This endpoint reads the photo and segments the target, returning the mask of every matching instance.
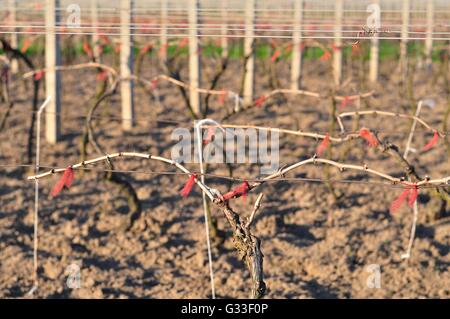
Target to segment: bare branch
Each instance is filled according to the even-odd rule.
[[[260,193],[256,201],[255,200],[254,208],[251,214],[248,219],[247,224],[246,222],[245,228],[247,228],[248,229],[251,225],[254,219],[256,214],[260,208],[261,206],[261,202],[263,197],[263,193]]]

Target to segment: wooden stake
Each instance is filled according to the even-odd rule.
[[[378,81],[379,71],[379,36],[378,31],[380,30],[376,30],[375,34],[372,36],[371,43],[370,52],[369,73],[369,80],[371,83],[375,83]],[[375,4],[379,4],[379,0],[373,0],[374,5]]]
[[[161,3],[161,22],[160,43],[160,56],[162,60],[162,61],[166,61],[167,57],[167,48],[168,50],[167,43],[168,43],[167,38],[167,19],[168,11],[167,0],[162,0]]]
[[[339,85],[341,81],[342,75],[342,30],[343,8],[343,0],[335,0],[335,19],[334,46],[335,46],[333,54],[333,69],[334,81],[335,85]]]
[[[407,62],[406,64],[407,53],[408,33],[409,29],[410,9],[410,0],[403,0],[402,11],[402,25],[401,32],[400,55],[400,64],[402,75],[404,75],[406,70],[405,67],[406,69]]]
[[[201,64],[199,48],[198,16],[199,2],[198,0],[189,0],[189,66],[190,90],[189,96],[190,104],[194,112],[198,117],[201,113],[201,105],[200,94],[198,89],[201,85]]]
[[[101,63],[100,57],[101,53],[101,47],[99,43],[98,26],[98,5],[97,0],[91,0],[91,17],[93,30],[92,39],[93,47],[93,51],[94,57],[96,62]]]
[[[433,39],[434,15],[434,0],[428,0],[427,3],[427,27],[426,34],[425,49],[426,63],[427,67],[431,67],[432,63],[432,55]]]
[[[303,21],[303,0],[296,0],[294,3],[294,20],[293,24],[294,28],[293,33],[293,46],[292,51],[291,74],[291,90],[298,90],[299,88],[301,78],[302,56],[302,40],[301,38],[302,34],[301,30]]]
[[[16,17],[16,0],[8,0],[9,24],[10,22],[11,28],[11,32],[10,43],[13,48],[17,49],[18,47],[18,38],[16,24],[17,24]],[[18,71],[18,60],[14,58],[11,62],[11,73],[15,75]]]
[[[222,0],[222,7],[221,11],[222,15],[221,32],[222,36],[221,41],[222,54],[222,58],[226,58],[228,55],[228,40],[227,36],[228,22],[227,24],[228,16],[227,11],[228,9],[227,4],[228,6],[227,0]]]
[[[61,109],[60,98],[61,86],[60,75],[58,71],[55,71],[55,67],[61,65],[60,42],[60,38],[56,31],[55,27],[60,21],[60,16],[59,12],[60,2],[59,0],[45,0],[45,21],[46,25],[45,48],[45,64],[47,71],[45,74],[45,82],[46,96],[50,96],[51,100],[45,110],[45,134],[47,142],[54,144],[57,142],[60,136],[61,129],[60,124],[60,115]]]
[[[249,57],[246,61],[245,70],[246,68],[246,73],[244,81],[243,96],[243,102],[245,106],[253,105],[254,87],[254,73],[255,69],[254,64],[254,51],[253,53],[254,38],[255,9],[256,0],[245,0],[245,30],[244,49],[244,53],[245,57]]]
[[[132,22],[132,16],[133,0],[120,0],[120,20],[121,24],[120,29],[120,76],[124,78],[130,77],[133,73],[133,36],[131,35],[132,31],[130,27]],[[131,81],[122,81],[120,85],[121,91],[122,115],[122,126],[124,130],[129,130],[133,127],[134,121],[134,82],[130,80]]]

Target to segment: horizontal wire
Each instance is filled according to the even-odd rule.
[[[154,123],[167,124],[191,126],[193,121],[177,121],[171,120],[145,119],[137,117],[133,119],[137,122],[148,123]],[[131,119],[124,118],[117,116],[92,115],[91,118],[94,119],[116,120],[119,121],[128,121]],[[405,134],[410,134],[409,129],[407,131],[391,130],[387,130],[373,129],[379,134],[397,134],[401,135]],[[307,132],[315,134],[322,134],[331,133],[327,130],[321,131],[311,131],[307,128],[302,128],[294,131],[299,132]],[[82,120],[88,117],[85,115],[78,115],[73,117],[65,118],[65,121],[70,120]],[[422,133],[430,134],[430,130],[424,129],[417,129],[413,131],[413,134],[417,134]],[[12,113],[21,114],[25,114],[36,113],[39,111],[27,111],[17,110]],[[45,111],[46,114],[67,115],[67,113],[61,112],[57,112]],[[273,130],[284,129],[289,130],[289,128],[280,128],[282,127],[270,128],[269,127],[264,130]],[[438,132],[445,136],[450,136],[450,131],[440,131]],[[359,133],[359,131],[346,131],[345,134],[355,134]],[[152,115],[152,114],[143,112],[143,113],[138,114],[142,116]],[[335,129],[335,133],[341,133],[340,129]],[[221,123],[222,125],[226,125],[228,123]],[[246,123],[245,125],[254,125]]]
[[[86,25],[94,27],[99,26],[144,26],[157,25],[162,27],[167,26],[185,26],[189,24],[186,20],[184,23],[178,22],[137,22],[125,23],[110,21],[92,21],[88,22],[79,22],[80,26]],[[262,26],[268,27],[269,26],[285,27],[294,26],[307,27],[328,26],[332,27],[336,24],[332,22],[326,23],[322,20],[317,20],[323,23],[303,23],[299,24],[295,23],[287,23],[284,19],[282,23],[264,23],[255,23],[251,25],[255,27]],[[245,22],[233,23],[220,21],[212,23],[203,22],[196,24],[199,26],[215,26],[219,27],[228,26],[245,26]],[[45,26],[45,21],[39,20],[27,20],[22,22],[27,22],[29,27],[41,26]],[[363,24],[359,23],[346,23],[341,25],[341,27],[359,27],[360,31],[362,28]],[[0,25],[0,27],[26,27],[22,24],[13,24],[13,23],[4,21],[4,25]],[[382,25],[385,30],[388,27],[400,27],[404,24],[389,24],[383,23]],[[427,27],[427,24],[419,24],[415,23],[406,25],[410,28],[421,27]],[[448,27],[450,24],[446,23],[438,23],[440,22],[432,24],[433,27]],[[55,23],[55,26],[66,27],[68,22],[59,21],[61,22]],[[17,19],[14,23],[20,23]]]
[[[237,182],[241,182],[245,181],[254,183],[261,182],[267,183],[268,182],[278,182],[282,181],[289,182],[305,182],[328,183],[362,184],[386,186],[393,188],[404,188],[404,186],[381,181],[369,181],[346,179],[323,179],[317,178],[295,177],[290,178],[282,177],[274,179],[265,180],[261,178],[252,179],[248,179],[208,173],[203,173],[203,174],[195,172],[196,176],[202,176]],[[189,175],[189,173],[180,172],[141,170],[116,170],[84,167],[76,168],[78,170],[101,172],[129,173],[134,174],[159,175]],[[19,167],[37,167],[33,164],[0,164],[0,167],[14,168]],[[50,169],[64,169],[65,167],[52,166],[46,165],[39,165],[39,168]],[[426,188],[449,187],[450,185],[443,184],[441,185],[425,185],[419,188]]]
[[[0,34],[26,34],[43,35],[47,34],[68,35],[92,35],[97,34],[94,32],[57,32],[35,31],[20,31],[16,32],[4,31],[0,31]],[[312,36],[303,35],[297,38],[304,39],[327,39],[360,40],[368,40],[373,39],[373,37],[367,36]],[[197,36],[200,38],[220,37],[225,38],[273,38],[274,35],[258,35],[248,36],[244,34],[239,35],[221,34],[202,34]],[[161,33],[103,33],[103,35],[110,36],[121,36],[119,35],[132,36],[161,37]],[[399,36],[385,37],[378,36],[377,39],[382,40],[426,40],[426,37],[407,37],[403,38]],[[167,33],[166,37],[186,37],[188,33],[181,33],[173,34]],[[448,37],[435,37],[427,38],[437,41],[445,41],[450,40],[450,36]],[[293,35],[276,35],[277,39],[292,39]]]
[[[189,30],[208,31],[245,31],[245,28],[229,28],[223,29],[219,26],[215,27],[196,27],[198,28],[185,27],[180,25],[179,27],[166,27],[166,28],[159,26],[130,26],[129,30],[138,30],[142,31],[147,30],[168,30],[166,31],[175,30],[184,30],[191,31]],[[263,29],[253,28],[253,32],[263,32],[267,33],[272,32],[291,32],[318,33],[333,33],[337,30],[313,29],[269,29],[271,30]],[[70,29],[80,30],[95,29],[91,32],[100,33],[104,30],[120,30],[121,26],[110,26],[106,27],[102,26],[78,26]],[[435,31],[431,32],[423,31],[411,31],[404,32],[407,34],[421,34],[426,35],[430,34],[434,35],[439,34],[450,35],[450,31]],[[45,29],[46,25],[18,25],[12,26],[0,25],[0,28],[36,28]],[[360,28],[355,30],[341,30],[338,32],[347,33],[354,33],[362,31]],[[402,30],[389,30],[381,33],[402,33]],[[57,26],[54,28],[66,28],[63,26]],[[11,33],[15,33],[18,31],[11,31]]]
[[[197,12],[217,13],[221,13],[225,10],[228,12],[240,12],[245,13],[246,11],[244,7],[240,8],[226,7],[216,7],[206,8],[201,6],[196,9]],[[252,12],[283,13],[293,13],[293,8],[254,8]],[[162,11],[162,6],[148,6],[146,7],[137,7],[124,11],[137,12],[144,12],[151,11],[155,12]],[[333,13],[337,10],[333,8],[328,9],[322,8],[303,8],[301,12],[306,13],[310,12],[317,13]],[[20,12],[45,12],[45,6],[43,3],[41,8],[31,8],[16,6],[15,11]],[[188,13],[190,9],[187,5],[176,7],[170,6],[166,8],[168,13],[179,12],[184,12]],[[112,7],[108,8],[103,7],[99,7],[95,10],[98,12],[110,12],[119,14],[123,10],[120,8]],[[347,9],[343,8],[342,13],[358,13],[367,14],[367,9]],[[403,9],[385,9],[381,8],[381,13],[389,14],[392,13],[402,13]],[[426,14],[428,10],[413,9],[409,9],[409,14]],[[450,13],[450,10],[440,9],[441,8],[433,10],[433,12],[443,14]],[[91,12],[96,11],[89,7],[80,6],[81,12]],[[55,11],[67,12],[67,7],[58,6],[60,7],[55,7]],[[11,11],[9,7],[0,8],[0,11]]]

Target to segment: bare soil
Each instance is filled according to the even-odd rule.
[[[331,179],[355,181],[334,183],[335,191],[343,196],[336,205],[325,183],[300,181],[269,183],[260,188],[265,195],[262,209],[255,222],[254,233],[261,238],[268,298],[450,298],[450,221],[448,217],[434,218],[441,201],[422,190],[419,197],[419,223],[411,259],[400,259],[407,247],[413,212],[407,205],[394,214],[389,213],[389,205],[403,190],[383,184],[364,183],[381,181],[376,178],[353,172],[340,172],[330,168]],[[57,176],[40,181],[39,267],[40,285],[35,296],[42,298],[204,298],[210,297],[210,288],[200,191],[196,188],[187,199],[180,198],[179,191],[186,180],[186,176],[131,173],[124,174],[135,188],[143,207],[143,214],[130,231],[122,229],[128,213],[127,201],[115,187],[103,179],[103,165],[97,165],[95,170],[77,171],[73,186],[54,199],[48,196]],[[94,132],[108,153],[118,151],[138,151],[170,157],[171,131],[178,126],[191,127],[191,121],[178,89],[168,83],[158,83],[162,103],[158,104],[139,87],[136,98],[137,125],[131,132],[122,132],[120,120],[120,97],[116,95],[98,109]],[[29,169],[21,167],[0,167],[0,297],[24,297],[32,285],[32,272],[34,183],[26,180]],[[53,146],[43,141],[41,152],[41,165],[63,167],[79,161],[81,136],[87,108],[92,104],[96,83],[94,70],[64,72],[62,98],[62,141]],[[227,123],[248,124],[296,129],[296,120],[302,130],[328,132],[330,102],[303,97],[288,97],[289,104],[275,100],[231,118]],[[213,208],[212,212],[225,236],[224,242],[215,244],[213,250],[216,289],[219,298],[244,298],[249,296],[250,277],[233,248],[230,228],[219,210]],[[0,133],[0,164],[24,164],[30,118],[31,86],[21,81],[12,81],[12,93],[16,103],[4,131]],[[390,157],[367,147],[362,140],[354,140],[351,145],[333,145],[333,159],[369,166],[399,177],[403,171]],[[377,109],[413,113],[412,107],[399,96],[400,87],[395,81],[394,64],[383,63],[381,84],[375,87],[376,95],[361,105],[361,109]],[[446,104],[442,80],[433,86],[430,75],[424,71],[415,73],[414,94],[415,99],[430,97],[436,100],[436,108],[423,110],[422,118],[441,129]],[[449,175],[448,153],[441,139],[438,145],[427,153],[412,153],[409,158],[421,176],[441,177]],[[361,125],[380,131],[379,136],[396,144],[403,151],[411,122],[403,119],[361,117]],[[312,156],[319,142],[313,139],[280,135],[280,161],[283,166]],[[303,86],[309,90],[326,93],[330,86],[330,76],[322,62],[307,61]],[[174,171],[171,167],[148,161],[118,159],[114,163],[119,170]],[[238,91],[241,71],[238,61],[233,61],[218,87]],[[298,169],[286,177],[325,178],[323,165]],[[73,263],[81,265],[81,289],[67,288],[68,266]],[[235,199],[231,205],[244,217],[250,213],[258,192],[252,192],[245,200]],[[253,178],[258,176],[258,165],[235,164],[234,177]],[[258,61],[257,96],[270,89],[267,73],[261,70],[268,61]],[[371,263],[381,266],[381,289],[371,289],[367,285]],[[433,136],[419,125],[412,144],[419,150]],[[281,87],[288,87],[289,66],[283,61],[277,67]],[[225,114],[225,107],[212,97],[210,117],[218,120]],[[344,95],[357,92],[357,71],[351,83],[339,91]],[[158,73],[153,60],[141,73],[146,79]],[[211,185],[225,192],[230,185],[220,179],[210,179]],[[222,164],[209,167],[211,173],[227,175],[227,169]],[[205,87],[215,70],[210,67],[204,75]],[[172,124],[153,121],[156,119],[181,122]],[[99,156],[91,147],[87,158]],[[354,120],[346,120],[346,126],[351,129]],[[355,110],[354,102],[345,109]],[[231,109],[233,101],[226,101]],[[188,168],[197,169],[192,163]]]

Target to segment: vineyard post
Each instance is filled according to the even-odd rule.
[[[9,24],[10,22],[11,28],[11,34],[10,43],[12,48],[17,49],[18,47],[18,37],[16,25],[17,24],[16,17],[16,0],[8,0]],[[11,64],[11,73],[15,75],[18,71],[18,60],[16,59],[12,59]]]
[[[243,93],[243,102],[245,106],[253,105],[254,85],[254,52],[253,48],[254,44],[254,34],[255,12],[255,8],[256,0],[245,0],[245,27],[244,50],[244,56],[248,58],[244,67],[246,71],[245,73]]]
[[[39,214],[39,182],[36,178],[35,183],[34,213],[33,220],[34,227],[33,238],[33,285],[27,295],[32,295],[37,288],[39,283],[38,270],[38,236]],[[36,150],[35,154],[36,158],[35,163],[35,173],[38,174],[40,166],[40,135],[41,115],[43,111],[52,99],[49,95],[40,107],[37,112],[36,138]]]
[[[134,6],[134,0],[121,0],[120,4],[120,76],[123,78],[130,78],[133,73],[133,39],[131,26],[132,20],[132,9]],[[122,111],[122,126],[124,130],[129,130],[133,127],[134,121],[134,80],[122,81],[120,84]]]
[[[221,17],[222,18],[221,25],[221,32],[222,36],[221,41],[222,54],[221,55],[224,59],[228,57],[228,40],[227,35],[228,23],[227,25],[228,13],[227,15],[228,5],[227,0],[222,0]]]
[[[379,71],[379,34],[377,29],[376,31],[373,35],[371,41],[370,53],[369,72],[369,80],[371,83],[375,83],[378,81]],[[379,5],[379,0],[373,0],[373,4]]]
[[[407,65],[406,61],[407,53],[408,33],[409,29],[410,17],[410,0],[403,0],[402,11],[402,24],[401,31],[400,54],[400,64],[402,77],[406,76],[405,75]]]
[[[426,65],[427,67],[431,67],[432,63],[432,58],[433,36],[434,14],[434,0],[428,0],[427,3],[427,8],[426,12],[427,18],[427,25],[426,34],[425,49]]]
[[[61,86],[60,73],[54,68],[61,65],[60,37],[56,31],[56,26],[59,25],[60,19],[60,0],[46,0],[45,13],[46,34],[45,39],[45,65],[46,69],[45,78],[45,88],[47,96],[52,96],[52,98],[45,110],[45,128],[46,140],[50,143],[56,143],[59,139],[61,128],[60,118],[61,104],[60,98]]]
[[[162,0],[161,3],[161,22],[160,43],[160,57],[162,61],[166,61],[167,57],[167,19],[168,11],[167,0]]]
[[[298,90],[300,85],[302,62],[302,32],[301,30],[303,22],[303,0],[296,0],[294,3],[294,20],[293,24],[294,28],[293,33],[293,47],[292,51],[291,72],[291,90]]]
[[[92,35],[93,51],[94,57],[96,62],[101,63],[100,58],[101,52],[101,48],[99,43],[98,26],[98,4],[97,0],[91,0],[91,9]]]
[[[189,0],[189,85],[189,98],[190,104],[194,113],[199,117],[201,113],[201,100],[200,93],[198,89],[201,85],[201,64],[199,46],[199,33],[198,29],[199,17],[198,18],[199,0]]]
[[[343,9],[343,0],[335,0],[335,24],[334,29],[335,27],[334,38],[333,67],[333,71],[334,81],[335,85],[339,85],[341,81],[342,75],[342,31]]]

